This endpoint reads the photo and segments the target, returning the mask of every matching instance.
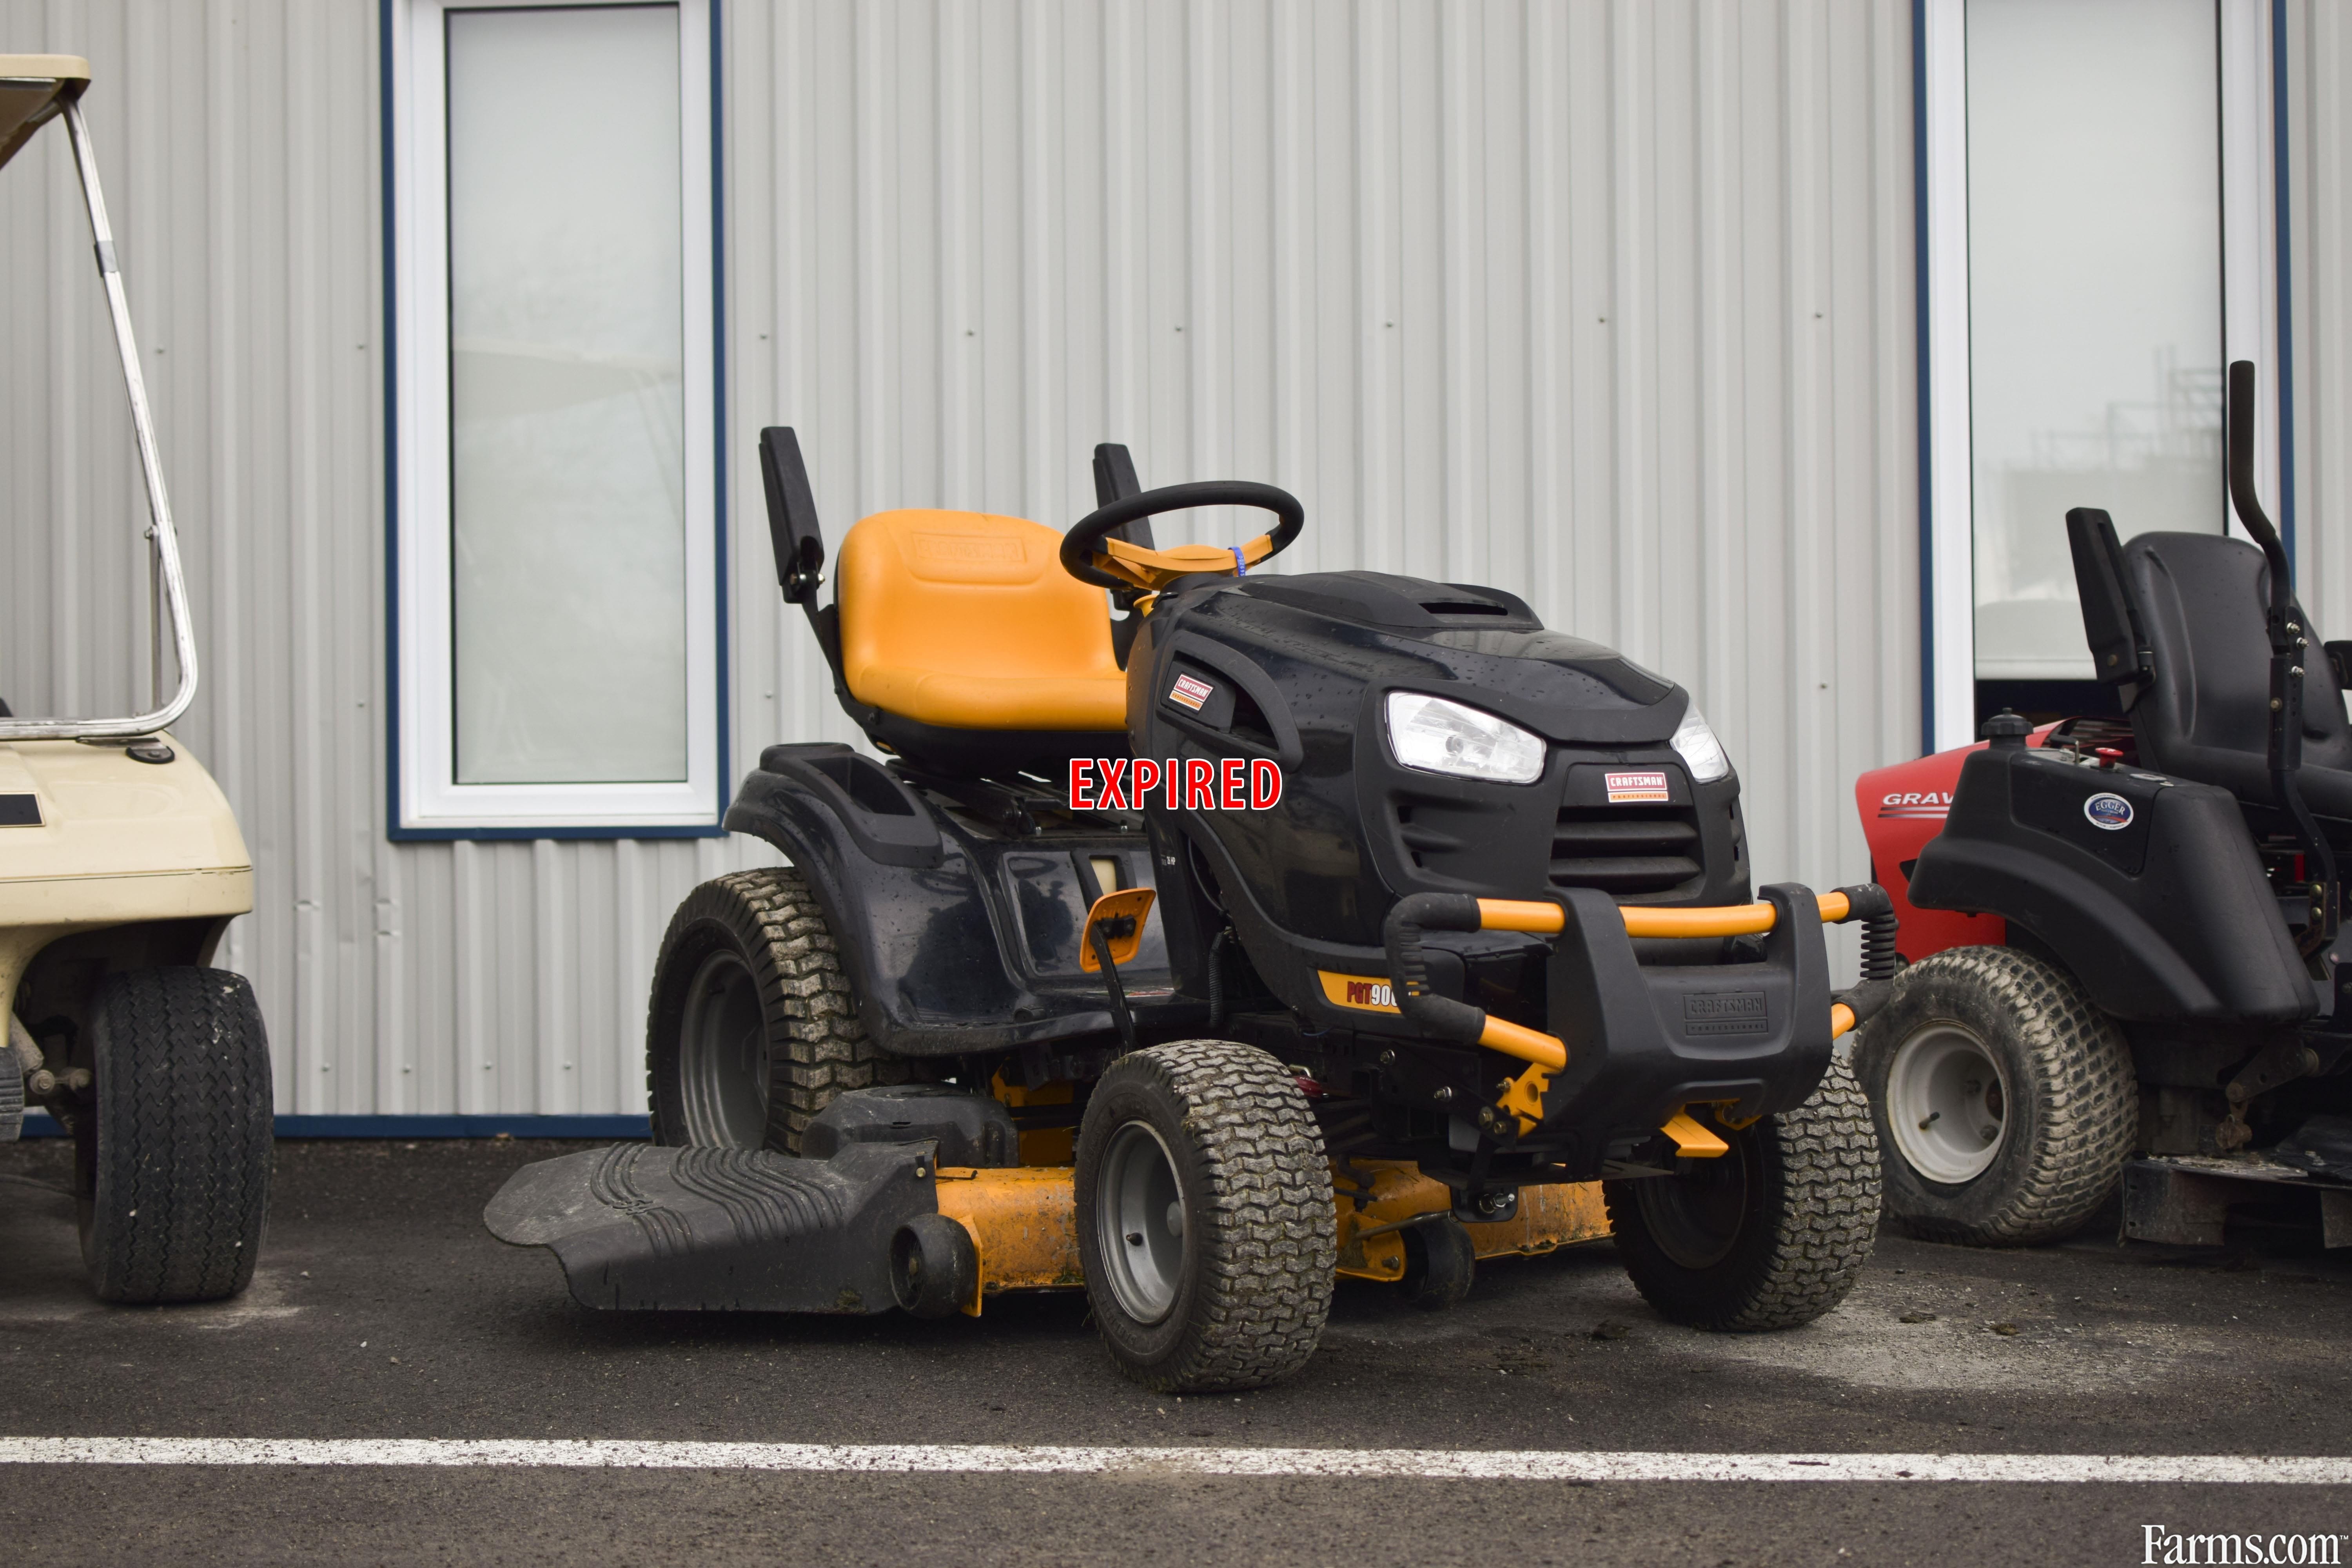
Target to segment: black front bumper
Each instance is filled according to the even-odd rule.
[[[1547,976],[1549,1030],[1568,1047],[1569,1066],[1550,1077],[1538,1138],[1570,1135],[1581,1143],[1647,1134],[1685,1104],[1729,1102],[1722,1114],[1736,1121],[1792,1110],[1811,1095],[1828,1068],[1832,1055],[1831,987],[1818,900],[1802,886],[1775,883],[1759,890],[1777,913],[1773,930],[1758,939],[1761,955],[1752,962],[1710,964],[1643,964],[1617,905],[1604,892],[1571,889],[1556,894],[1567,921],[1551,952]]]

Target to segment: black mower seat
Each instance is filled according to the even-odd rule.
[[[2157,532],[2139,535],[2120,547],[2121,576],[2148,655],[2144,686],[2129,708],[2143,764],[2163,773],[2226,788],[2243,802],[2273,805],[2267,758],[2270,651],[2264,626],[2269,573],[2262,551],[2250,542],[2217,535]],[[2315,813],[2352,820],[2352,723],[2347,723],[2342,692],[2318,636],[2297,606],[2297,617],[2310,641],[2305,676],[2303,794]]]

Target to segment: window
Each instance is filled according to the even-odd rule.
[[[2095,683],[2083,633],[2063,516],[2077,505],[2108,510],[2120,533],[2230,528],[2222,460],[2222,378],[2229,359],[2252,359],[2264,375],[2265,489],[2275,496],[2282,364],[2276,290],[2268,5],[2263,0],[1927,0],[1922,9],[1926,370],[1930,747],[1967,743],[1983,715],[2006,705],[2035,716],[2115,707]]]
[[[388,121],[394,343],[395,833],[431,836],[709,832],[718,821],[722,763],[710,47],[707,3],[466,5],[454,0],[394,0]]]

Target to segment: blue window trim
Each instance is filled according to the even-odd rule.
[[[409,827],[401,821],[398,394],[394,126],[394,30],[402,0],[379,0],[380,157],[384,381],[386,663],[383,701],[387,766],[387,839],[395,842],[667,839],[725,837],[723,820],[705,825],[657,826],[583,826]],[[711,159],[714,508],[717,742],[721,819],[731,767],[728,480],[723,101],[724,0],[709,0]]]
[[[502,1136],[514,1138],[625,1140],[651,1138],[650,1119],[645,1114],[288,1114],[274,1118],[275,1136],[283,1139],[488,1139]],[[26,1140],[67,1137],[63,1128],[44,1111],[27,1110],[22,1133]]]
[[[2293,274],[2290,241],[2290,131],[2286,0],[2271,0],[2275,253],[2278,335],[2278,415],[2280,454],[2279,503],[2282,541],[2291,565],[2296,565],[2296,532],[2293,321]]]
[[[1927,105],[1927,0],[1911,0],[1915,211],[1915,325],[1916,329],[1918,516],[1917,536],[1921,632],[1919,679],[1922,707],[1922,755],[1934,752],[1936,733],[1932,425],[1928,266],[1929,201]]]
[[[1928,302],[1928,205],[1927,97],[1927,0],[1911,0],[1914,158],[1915,305],[1918,449],[1921,754],[1936,751],[1932,461]],[[2290,189],[2290,131],[2286,0],[2271,0],[2273,159],[2280,466],[2279,507],[2282,539],[2291,562],[2295,559],[2295,444]]]

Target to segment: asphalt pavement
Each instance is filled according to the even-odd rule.
[[[1141,1393],[1112,1369],[1076,1295],[998,1298],[980,1320],[592,1314],[571,1302],[551,1255],[501,1246],[480,1228],[480,1206],[517,1164],[583,1145],[320,1141],[280,1143],[272,1226],[254,1287],[233,1303],[161,1309],[104,1308],[85,1293],[58,1142],[0,1147],[0,1438],[578,1439],[887,1445],[1078,1446],[1118,1450],[1400,1449],[1616,1453],[2352,1456],[2352,1261],[2281,1242],[2210,1252],[2121,1246],[2089,1235],[2057,1247],[1983,1253],[1885,1237],[1854,1296],[1815,1326],[1778,1335],[1710,1336],[1664,1324],[1632,1291],[1608,1244],[1485,1266],[1465,1306],[1425,1314],[1378,1286],[1342,1281],[1318,1355],[1286,1384],[1241,1396],[1180,1400]],[[2323,1485],[1477,1479],[1204,1475],[1147,1461],[1104,1475],[399,1465],[22,1464],[0,1466],[0,1530],[26,1563],[258,1562],[965,1563],[2140,1563],[2149,1524],[2180,1534],[2352,1531],[2352,1488]]]

